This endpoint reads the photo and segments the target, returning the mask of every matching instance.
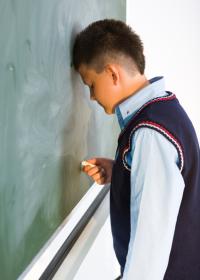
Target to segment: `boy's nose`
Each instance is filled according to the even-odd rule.
[[[94,96],[90,95],[90,100],[95,100]]]
[[[91,92],[90,93],[90,100],[95,100],[94,94]]]

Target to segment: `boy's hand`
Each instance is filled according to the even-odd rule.
[[[114,161],[114,160],[106,158],[94,158],[90,159],[83,163],[89,163],[88,165],[84,165],[82,168],[82,169],[88,176],[92,177],[95,182],[99,184],[107,184],[111,182],[112,169]]]

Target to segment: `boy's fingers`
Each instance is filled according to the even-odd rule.
[[[103,169],[99,172],[98,172],[92,176],[95,181],[100,181],[98,180],[102,181],[105,181],[105,171]]]
[[[94,159],[89,159],[91,160],[83,161],[81,163],[82,171],[87,172],[92,168],[96,166],[96,160]]]
[[[106,180],[106,173],[105,169],[98,165],[96,165],[94,164],[97,164],[97,160],[95,159],[90,159],[85,162],[87,162],[93,164],[96,166],[86,165],[82,166],[82,171],[84,171],[88,176],[92,177],[93,180],[99,184],[104,184]]]
[[[103,178],[105,177],[101,178],[98,180],[96,180],[96,183],[100,185],[105,184],[105,178]]]
[[[101,168],[99,167],[93,167],[95,168],[91,168],[88,172],[89,177],[90,176],[94,176],[96,174],[102,173]]]
[[[93,168],[95,168],[90,166],[88,164],[87,166],[83,166],[82,169],[82,171],[86,172],[87,174],[88,172],[88,171],[92,169]]]

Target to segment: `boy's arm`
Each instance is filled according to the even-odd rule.
[[[135,134],[132,140],[132,148],[131,183],[131,234],[123,279],[126,280],[132,279],[147,280],[159,280],[163,279],[168,263],[176,223],[184,188],[184,182],[177,165],[178,161],[178,154],[175,147],[162,135],[156,131],[146,128],[141,128]]]

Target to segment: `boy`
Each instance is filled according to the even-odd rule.
[[[121,268],[121,273],[124,280],[200,280],[200,274],[200,218],[200,161],[199,146],[195,132],[191,122],[173,93],[165,91],[163,77],[156,77],[148,81],[144,74],[145,62],[142,42],[137,34],[123,22],[115,20],[101,20],[93,23],[76,36],[73,52],[73,61],[75,69],[80,73],[83,81],[90,89],[90,98],[98,102],[104,109],[107,114],[116,114],[121,128],[115,160],[103,158],[95,158],[87,161],[96,166],[87,165],[82,169],[99,184],[111,183],[110,192],[110,215],[114,249]]]

